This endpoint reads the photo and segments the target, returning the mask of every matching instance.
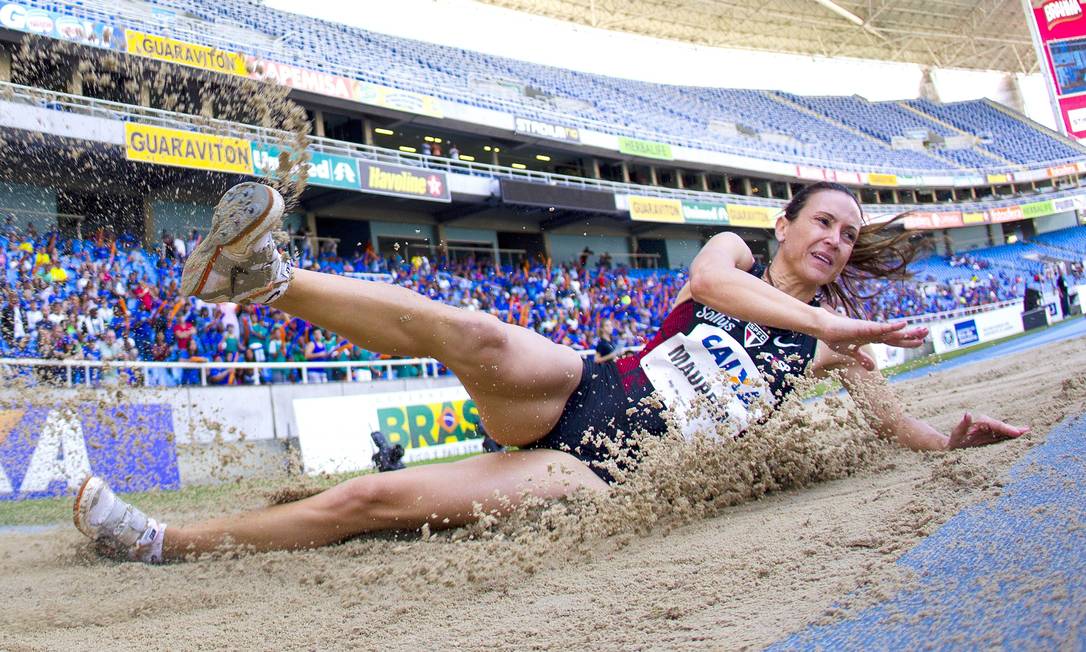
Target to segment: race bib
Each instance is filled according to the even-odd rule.
[[[684,415],[690,423],[689,407],[698,396],[708,396],[716,405],[726,405],[728,417],[735,420],[739,428],[745,428],[751,418],[747,407],[765,391],[765,382],[759,370],[743,346],[721,327],[703,323],[698,325],[687,334],[676,334],[656,347],[640,361],[640,366],[664,403],[670,408]]]

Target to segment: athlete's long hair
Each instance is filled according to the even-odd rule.
[[[861,302],[875,294],[864,294],[858,286],[861,281],[873,279],[907,279],[910,275],[906,267],[927,247],[925,242],[906,231],[898,231],[894,226],[908,214],[903,213],[886,222],[875,224],[862,224],[850,257],[838,278],[833,283],[820,287],[820,293],[823,301],[836,308],[842,308],[850,316],[860,318],[865,317]],[[832,182],[818,182],[807,186],[795,194],[784,210],[784,217],[791,222],[797,219],[801,211],[812,196],[820,192],[832,191],[846,194],[857,204],[863,222],[863,209],[857,196],[846,186]]]

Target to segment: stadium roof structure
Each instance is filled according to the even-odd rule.
[[[992,70],[1020,73],[1036,72],[1037,61],[1020,0],[478,0],[491,5],[606,29],[718,47],[750,49],[831,57],[846,57],[915,63],[928,66]]]

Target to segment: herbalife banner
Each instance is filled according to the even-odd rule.
[[[639,157],[661,160],[674,160],[673,150],[669,144],[652,141],[647,141],[624,137],[618,137],[619,149],[621,153]]]
[[[1023,5],[1039,61],[1041,61],[1058,124],[1065,133],[1076,138],[1086,138],[1086,17],[1079,0],[1022,0]]]

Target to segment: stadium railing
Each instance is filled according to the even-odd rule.
[[[966,316],[1013,306],[1022,304],[1023,299],[1019,298],[1000,302],[965,307],[951,311],[947,311],[936,313],[928,313],[903,318],[908,324],[917,324],[930,323],[938,321],[951,320]]]
[[[321,370],[325,375],[330,368],[346,370],[348,382],[379,382],[374,377],[373,370],[382,370],[386,378],[392,378],[393,369],[404,367],[417,367],[419,371],[417,378],[433,378],[441,376],[437,371],[441,363],[432,358],[416,358],[366,361],[324,362],[162,362],[140,361],[57,360],[29,358],[0,358],[0,368],[9,379],[20,371],[51,370],[57,373],[43,382],[62,387],[99,386],[122,383],[103,378],[103,373],[118,380],[120,372],[142,371],[136,384],[145,387],[174,387],[197,386],[197,383],[160,383],[146,371],[157,369],[169,371],[198,370],[200,375],[198,386],[256,386],[268,384],[267,380],[261,378],[261,371],[300,371],[300,381],[282,380],[270,384],[309,384],[317,382],[314,370]],[[214,370],[254,370],[253,382],[224,385],[209,382],[209,371]],[[577,350],[578,354],[583,357],[594,356],[594,350]],[[643,347],[629,347],[619,350],[620,354],[639,350]],[[362,370],[369,372],[369,378],[355,373]],[[76,370],[83,373],[76,379]]]
[[[782,208],[787,200],[655,186],[649,186],[536,171],[447,158],[412,154],[385,148],[310,136],[310,147],[320,152],[406,166],[426,168],[450,173],[493,177],[611,192],[616,194],[650,196],[710,202],[733,201],[743,204]],[[118,121],[131,121],[138,118],[141,123],[170,128],[214,134],[246,134],[261,142],[281,142],[288,138],[284,132],[241,123],[113,102],[0,82],[0,100],[28,103],[47,109],[70,112]],[[1007,203],[1019,203],[1015,197],[977,202],[950,204],[924,204],[914,205],[892,204],[865,205],[865,209],[876,212],[890,206],[896,213],[911,210],[929,210],[940,205],[956,209],[991,208]],[[1076,188],[1045,193],[1045,198],[1056,198],[1077,192]]]

